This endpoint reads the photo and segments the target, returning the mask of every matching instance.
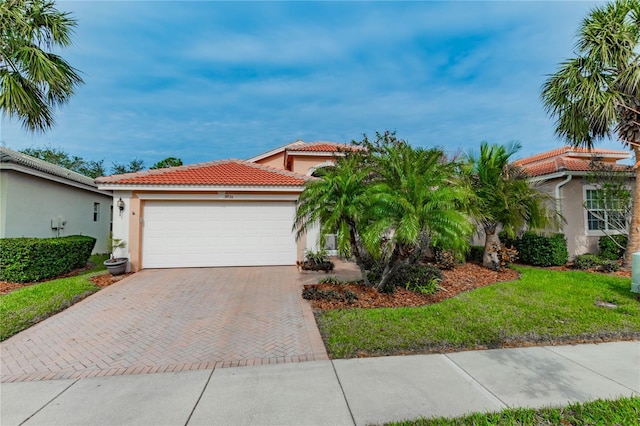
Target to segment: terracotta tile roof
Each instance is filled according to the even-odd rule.
[[[615,150],[594,148],[590,150],[585,148],[576,148],[569,146],[559,148],[541,153],[515,161],[514,165],[521,167],[526,171],[529,176],[535,177],[567,171],[582,172],[587,172],[589,169],[589,164],[593,157],[599,156],[604,157],[608,164],[614,165],[617,170],[629,170],[629,166],[614,163],[619,160],[630,158],[630,152],[622,150]]]
[[[103,177],[96,180],[98,184],[136,185],[173,185],[228,186],[301,186],[310,178],[295,173],[272,168],[254,163],[235,159],[226,160],[153,170]]]
[[[307,142],[301,140],[298,140],[252,157],[246,161],[257,162],[265,158],[284,152],[297,153],[297,152],[322,153],[335,153],[343,149],[362,149],[353,145],[340,143],[323,141]]]
[[[583,148],[576,148],[569,146],[566,146],[548,151],[515,161],[514,164],[521,166],[541,161],[552,157],[576,155],[581,157],[602,155],[613,156],[620,156],[620,159],[629,158],[629,152],[622,150],[614,150],[594,148],[590,150]]]
[[[590,161],[587,159],[580,159],[560,157],[550,158],[545,161],[540,161],[535,164],[524,165],[520,165],[530,177],[536,177],[566,171],[580,171],[585,172],[589,171],[589,165]],[[626,171],[632,171],[632,167],[624,164],[612,164],[615,170]]]
[[[305,152],[330,152],[332,153],[347,150],[351,150],[356,148],[352,145],[343,144],[330,142],[304,142],[300,141],[290,145],[286,147],[286,151]]]
[[[559,169],[555,161],[549,161],[549,162],[528,166],[521,166],[526,172],[528,176],[533,177],[541,176],[543,175],[555,173]]]

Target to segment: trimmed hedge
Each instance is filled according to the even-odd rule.
[[[526,232],[521,237],[513,239],[506,238],[501,232],[500,239],[507,246],[512,245],[518,252],[519,259],[521,263],[536,266],[560,266],[565,264],[568,260],[568,254],[567,243],[564,235],[559,233],[548,236],[537,235],[532,232]]]
[[[85,267],[97,240],[88,236],[76,235],[56,238],[10,238],[0,239],[0,279],[12,282],[32,282],[54,277],[67,273],[76,268]]]
[[[598,245],[599,247],[599,257],[609,260],[617,260],[622,258],[625,252],[628,240],[626,235],[619,234],[619,235],[604,236],[600,236]],[[617,242],[620,246],[615,243]],[[619,247],[622,246],[623,248]]]

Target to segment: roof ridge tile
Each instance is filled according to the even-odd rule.
[[[529,156],[514,161],[514,164],[522,166],[545,160],[549,158],[560,156],[571,153],[582,154],[588,153],[599,154],[618,154],[626,157],[628,155],[628,151],[607,149],[603,148],[591,148],[591,149],[579,147],[574,147],[567,145],[565,146]]]
[[[0,146],[0,162],[7,163],[11,162],[36,170],[71,181],[94,187],[97,187],[94,179],[77,172],[18,151],[16,151],[4,146]]]
[[[98,180],[101,184],[132,185],[194,185],[251,186],[302,186],[311,177],[292,172],[274,168],[239,159],[227,159],[154,170],[150,174],[149,171],[129,174],[116,175]]]

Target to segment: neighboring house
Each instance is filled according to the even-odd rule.
[[[111,218],[112,195],[110,191],[100,190],[92,179],[72,171],[4,147],[0,147],[0,238],[19,237],[37,237],[41,238],[74,235],[86,235],[98,239],[93,253],[107,253]]]
[[[528,174],[533,182],[538,184],[553,196],[556,210],[560,212],[565,220],[558,232],[562,232],[566,236],[570,259],[579,254],[598,252],[598,239],[606,233],[616,233],[615,230],[610,230],[608,221],[600,218],[606,218],[609,213],[616,213],[604,211],[597,217],[585,209],[585,203],[591,203],[595,198],[597,188],[585,178],[589,172],[589,164],[594,157],[598,157],[602,162],[612,165],[616,170],[629,171],[629,187],[632,188],[634,183],[630,166],[617,163],[621,160],[629,159],[631,155],[628,151],[601,149],[588,150],[580,148],[563,147],[515,161],[514,164],[523,168]]]
[[[293,265],[303,258],[305,250],[317,246],[317,236],[309,234],[296,241],[292,228],[295,215],[295,203],[314,169],[331,163],[340,145],[328,143],[308,143],[298,141],[246,161],[232,159],[98,178],[96,182],[101,190],[113,192],[113,205],[123,205],[121,212],[116,206],[113,221],[114,237],[125,240],[128,246],[118,255],[130,257],[130,269],[192,267],[281,265]]]

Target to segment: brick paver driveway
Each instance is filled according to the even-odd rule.
[[[1,378],[3,382],[143,373],[327,359],[327,355],[309,305],[300,297],[302,281],[311,277],[299,274],[295,267],[247,267],[243,268],[215,268],[143,270],[93,295],[68,309],[1,343]]]

